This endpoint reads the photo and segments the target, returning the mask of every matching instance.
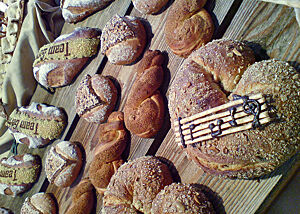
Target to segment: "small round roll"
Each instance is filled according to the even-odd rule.
[[[143,14],[153,14],[158,12],[167,4],[169,0],[132,0],[134,6],[137,10]]]
[[[36,193],[35,195],[26,198],[21,209],[20,214],[38,214],[36,213],[43,214],[56,214],[58,209],[57,206],[56,200],[51,194],[47,193]]]
[[[203,193],[198,189],[190,184],[174,183],[167,186],[161,191],[157,195],[153,201],[152,206],[151,213],[154,214],[180,213],[195,214],[203,213],[207,214],[211,214],[215,213],[214,209],[211,203]]]

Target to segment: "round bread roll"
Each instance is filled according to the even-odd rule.
[[[143,25],[140,20],[135,17],[129,16],[122,17],[118,15],[114,15],[111,19],[105,26],[103,29],[101,37],[101,53],[107,56],[109,61],[114,64],[124,65],[133,63],[142,53],[145,47],[146,43],[146,34],[145,29]]]
[[[140,158],[139,158],[122,165],[114,175],[113,175],[111,180],[104,195],[102,212],[111,214],[116,213],[137,213],[141,212],[146,213],[150,213],[152,205],[152,202],[156,195],[167,185],[172,184],[172,177],[168,167],[157,158],[155,157],[145,156]]]
[[[162,8],[163,7],[167,4],[169,0],[132,0],[134,6],[137,10],[143,14],[153,14],[159,12]]]
[[[201,213],[206,214],[211,214],[215,213],[214,209],[211,203],[201,191],[197,188],[190,184],[172,183],[171,185],[165,186],[165,188],[159,192],[153,201],[152,205],[151,214],[178,213],[197,214]]]
[[[68,187],[74,182],[78,175],[81,169],[82,163],[82,153],[78,145],[72,142],[66,141],[62,141],[53,146],[52,146],[47,154],[45,161],[45,169],[46,175],[50,183],[54,184],[59,187]]]
[[[242,43],[229,40],[225,41],[219,40],[210,43],[194,52],[183,64],[170,89],[169,106],[172,123],[179,117],[184,118],[228,102],[232,96],[227,97],[225,92],[233,92],[230,94],[247,95],[261,93],[267,96],[270,107],[269,114],[272,118],[273,122],[260,129],[248,130],[187,146],[185,150],[191,159],[208,172],[232,178],[252,178],[259,177],[274,170],[298,151],[300,139],[298,134],[300,130],[299,123],[299,76],[293,67],[284,62],[275,60],[262,61],[247,67],[253,62],[254,58]]]
[[[37,193],[30,197],[28,197],[26,198],[21,209],[20,214],[56,214],[58,209],[57,206],[56,199],[51,194],[47,193]]]
[[[205,4],[207,0],[176,0],[172,5],[166,21],[165,28],[165,36],[166,42],[174,54],[184,57],[187,57],[192,51],[197,49],[211,40],[214,30],[214,25],[212,19],[210,15],[206,10],[202,8]]]
[[[115,86],[111,80],[107,77],[103,76],[99,74],[95,74],[94,76],[86,75],[82,81],[77,89],[75,100],[76,104],[76,111],[79,116],[82,117],[89,122],[100,123],[106,121],[109,115],[113,111],[117,98],[117,90]]]

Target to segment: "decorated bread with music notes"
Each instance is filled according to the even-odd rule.
[[[8,158],[2,158],[0,161],[0,194],[13,196],[14,197],[19,194],[28,190],[32,185],[38,178],[40,171],[41,165],[39,157],[34,155],[28,154],[24,154],[22,155],[18,155],[12,156]]]
[[[271,172],[287,160],[299,150],[299,124],[300,120],[299,113],[299,74],[288,63],[276,60],[270,60],[254,63],[254,56],[250,49],[242,42],[230,40],[216,40],[202,47],[189,56],[182,65],[170,88],[169,107],[172,123],[176,137],[176,141],[187,153],[189,157],[206,171],[232,178],[251,178],[258,177]]]
[[[23,106],[15,109],[10,115],[6,124],[17,143],[26,144],[30,148],[36,148],[45,146],[53,140],[59,138],[67,123],[67,116],[64,110],[61,108],[44,104],[32,102],[29,106]]]
[[[33,73],[36,80],[42,85],[47,88],[52,87],[60,87],[71,84],[73,80],[87,62],[89,58],[97,54],[100,41],[100,35],[101,31],[96,28],[80,27],[82,28],[75,28],[75,30],[69,34],[62,35],[58,37],[55,41],[40,48],[39,52],[33,64]]]

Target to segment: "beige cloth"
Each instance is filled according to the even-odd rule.
[[[39,48],[45,44],[52,42],[60,33],[64,21],[61,15],[61,9],[55,4],[54,0],[29,0],[27,7],[27,14],[24,19],[20,34],[11,62],[8,66],[4,80],[3,88],[1,96],[7,112],[9,114],[18,106],[28,105],[32,95],[36,87],[36,81],[33,76],[32,67],[33,62],[39,50]],[[9,134],[5,125],[5,120],[0,117],[0,154],[6,151],[10,148],[13,137]]]

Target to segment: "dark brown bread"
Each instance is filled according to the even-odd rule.
[[[163,70],[162,65],[164,58],[161,52],[157,50],[154,51],[148,50],[145,54],[143,58],[139,63],[137,69],[137,76],[135,81],[128,96],[125,106],[124,110],[125,122],[126,128],[133,133],[141,137],[145,138],[154,136],[160,129],[163,123],[164,113],[164,103],[163,98],[159,90],[158,90],[162,83],[164,74]]]
[[[192,51],[197,49],[211,40],[214,30],[214,25],[210,14],[202,7],[206,4],[206,0],[176,0],[172,5],[166,21],[165,28],[165,38],[167,44],[174,53],[178,55],[183,57],[187,57]]]

